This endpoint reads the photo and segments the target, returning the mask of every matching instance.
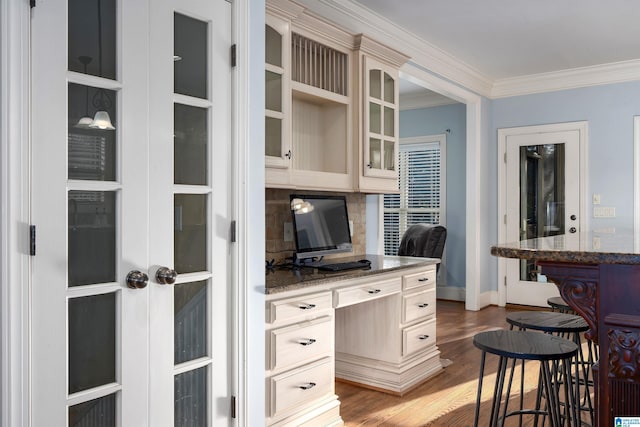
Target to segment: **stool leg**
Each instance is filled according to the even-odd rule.
[[[551,427],[560,427],[561,423],[558,414],[557,394],[554,389],[551,378],[551,370],[547,361],[540,361],[543,380],[543,385],[548,412]]]
[[[493,399],[493,403],[491,415],[490,427],[497,427],[498,425],[499,416],[501,403],[501,399],[503,391],[507,365],[508,361],[507,358],[501,356],[499,359],[498,370],[496,376],[496,380],[494,390]],[[503,421],[504,424],[504,418]]]
[[[484,370],[485,364],[486,352],[482,351],[481,358],[481,364],[478,385],[478,389],[477,393],[475,413],[474,422],[474,427],[478,427],[479,417],[479,413],[481,400],[481,396],[483,380]]]

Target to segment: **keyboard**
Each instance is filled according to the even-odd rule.
[[[337,263],[332,263],[322,264],[316,267],[320,270],[336,272],[339,271],[355,269],[364,268],[370,268],[370,262],[362,260],[364,261],[343,262]]]

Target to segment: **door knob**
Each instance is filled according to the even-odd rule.
[[[175,283],[177,276],[176,271],[167,267],[160,267],[157,271],[155,276],[156,280],[159,284],[166,284],[171,285]]]
[[[141,289],[146,287],[148,282],[148,277],[146,274],[136,270],[133,270],[128,273],[126,277],[127,287],[134,289]]]
[[[575,227],[571,227],[569,230],[570,233],[576,233],[576,231],[577,231]]]

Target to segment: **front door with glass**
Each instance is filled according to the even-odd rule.
[[[140,426],[162,425],[199,426],[230,424],[231,371],[230,366],[230,252],[227,231],[231,221],[230,162],[230,4],[223,0],[205,0],[136,2],[112,0],[54,0],[38,3],[32,14],[31,143],[32,160],[31,217],[37,228],[37,244],[32,266],[31,297],[31,417],[33,425]]]

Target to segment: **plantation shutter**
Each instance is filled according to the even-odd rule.
[[[439,224],[441,209],[441,158],[440,143],[400,144],[398,168],[399,172],[399,186],[400,194],[384,195],[384,249],[385,255],[397,255],[398,248],[403,234],[409,226],[418,223]]]

